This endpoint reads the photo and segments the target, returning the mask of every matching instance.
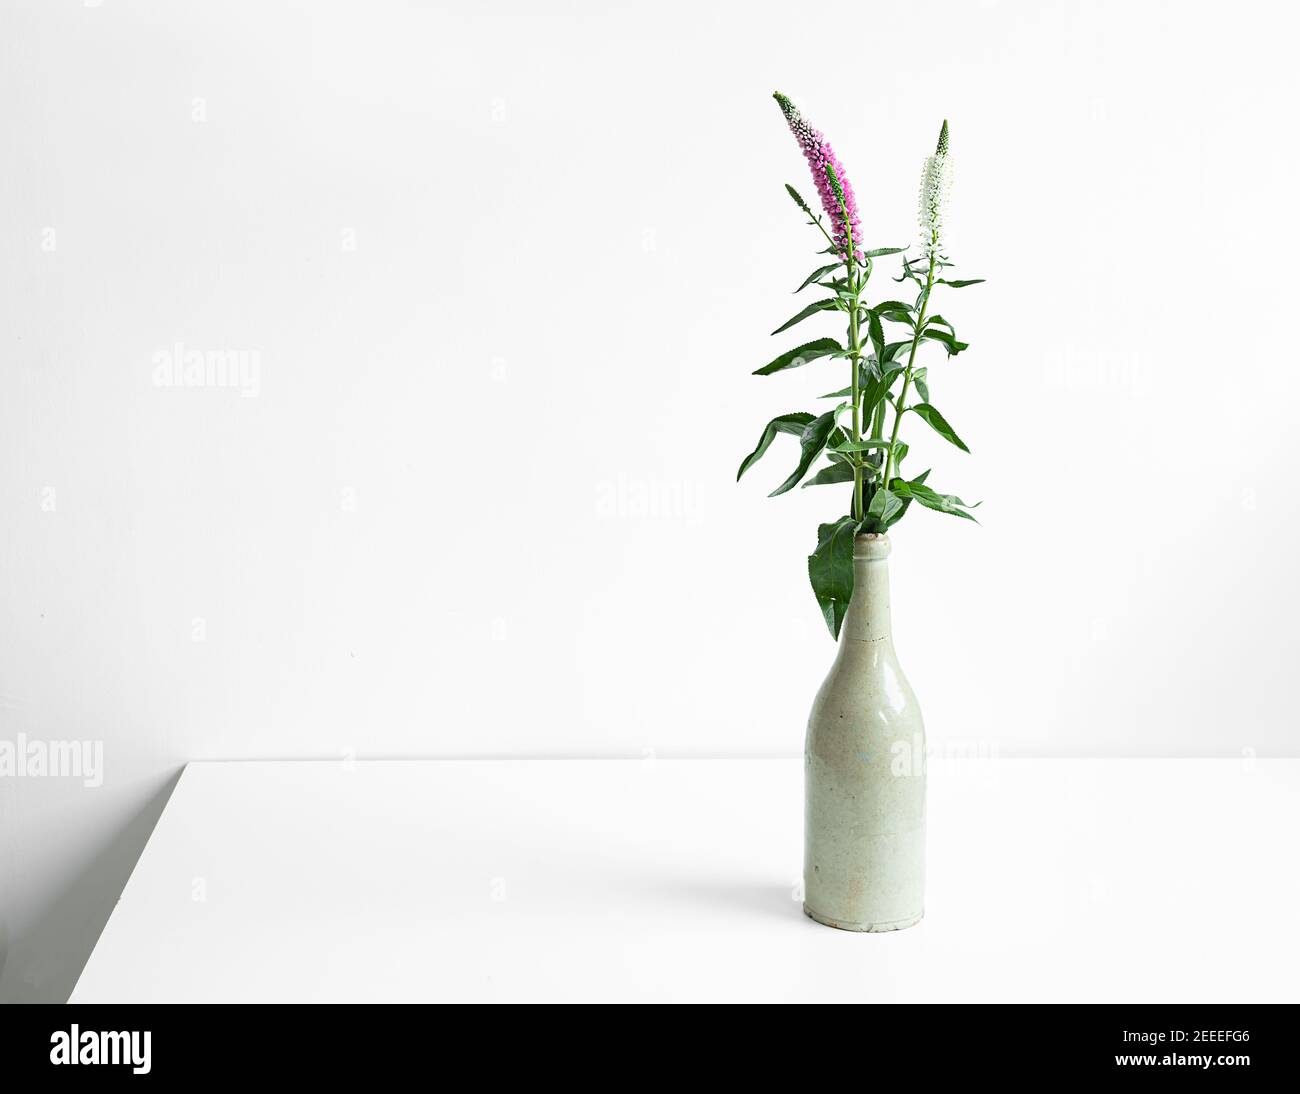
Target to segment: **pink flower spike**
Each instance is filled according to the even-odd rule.
[[[779,92],[775,92],[774,97],[781,107],[791,131],[798,142],[810,167],[823,209],[832,226],[831,234],[842,258],[847,258],[851,231],[855,254],[859,262],[863,260],[861,224],[853,188],[831,146],[822,133],[808,124],[790,99]],[[843,198],[843,208],[833,189],[827,167],[832,170],[841,187]]]

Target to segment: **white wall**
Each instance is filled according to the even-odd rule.
[[[0,226],[0,514],[0,740],[93,740],[104,747],[102,787],[63,778],[0,778],[0,999],[65,996],[183,762],[214,757],[796,754],[808,705],[832,652],[804,579],[804,557],[843,499],[822,489],[765,499],[793,463],[790,437],[738,488],[733,472],[765,421],[843,383],[831,364],[764,379],[748,373],[795,340],[765,334],[790,314],[816,245],[781,186],[812,187],[770,92],[786,90],[835,143],[861,198],[871,245],[909,243],[920,164],[946,115],[958,164],[950,242],[964,273],[990,279],[941,305],[973,348],[955,363],[933,360],[933,397],[973,447],[971,457],[917,434],[914,450],[944,489],[984,501],[981,527],[920,511],[894,536],[896,639],[936,740],[1030,755],[1295,755],[1290,672],[1296,654],[1295,349],[1290,258],[1296,248],[1293,33],[1273,3],[1118,3],[530,4],[28,3],[0,16]],[[257,351],[257,392],[156,387],[155,355],[179,342],[189,349]]]

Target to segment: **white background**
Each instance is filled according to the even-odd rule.
[[[818,522],[841,514],[842,487],[764,498],[794,464],[789,436],[737,488],[733,473],[765,421],[845,382],[834,364],[762,379],[749,372],[803,338],[766,335],[804,301],[791,296],[818,248],[781,186],[813,187],[770,92],[783,89],[831,139],[857,189],[870,246],[910,242],[921,161],[948,116],[956,165],[949,248],[963,275],[990,279],[941,302],[971,349],[956,361],[930,360],[933,398],[973,448],[969,457],[911,428],[915,462],[944,490],[983,501],[980,527],[922,510],[898,527],[893,563],[896,642],[937,744],[1036,756],[1296,755],[1290,700],[1297,639],[1294,282],[1287,265],[1296,247],[1293,29],[1266,3],[597,4],[5,3],[0,21],[0,301],[0,739],[102,741],[104,786],[56,778],[0,780],[0,1000],[65,997],[182,763],[195,759],[306,757],[796,755],[809,702],[833,653],[803,574]],[[154,356],[175,346],[259,353],[258,392],[157,387]],[[829,319],[793,333],[837,334]]]

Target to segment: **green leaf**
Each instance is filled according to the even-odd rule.
[[[975,517],[964,510],[972,507],[955,496],[940,494],[914,480],[910,482],[894,482],[893,489],[902,496],[912,498],[926,508],[958,516],[978,523]]]
[[[955,327],[940,315],[936,314],[927,318],[926,325],[928,329],[931,326],[940,326],[948,328],[948,330],[955,338]]]
[[[841,267],[839,263],[833,263],[819,268],[811,273],[795,291],[796,294],[828,274],[832,273]]]
[[[895,467],[901,464],[909,451],[909,447],[905,442],[899,441],[894,448],[894,459]]]
[[[832,462],[839,463],[847,463],[852,466],[852,458],[848,455],[843,454],[834,450],[835,446],[843,443],[847,440],[847,436],[841,428],[837,427],[832,430],[827,439],[825,453]]]
[[[765,427],[755,450],[742,461],[737,474],[737,482],[748,469],[762,457],[778,433],[800,435],[807,424],[813,421],[814,416],[804,412],[795,412],[772,419]]]
[[[891,481],[890,486],[897,496],[902,497],[902,506],[892,518],[885,530],[899,522],[903,517],[912,503],[911,495],[902,493],[897,489],[901,481],[897,478]],[[918,485],[924,483],[930,472],[929,468],[904,485]],[[896,464],[901,462],[903,456],[899,453],[908,447],[901,441],[895,450],[896,456]]]
[[[923,403],[909,408],[926,422],[937,432],[952,444],[964,451],[969,453],[969,448],[958,436],[946,420],[937,409],[928,403]]]
[[[913,374],[913,382],[925,403],[928,403],[930,398],[929,394],[927,378],[928,373],[926,367],[922,367],[915,370]]]
[[[852,596],[854,580],[854,550],[855,522],[851,516],[844,516],[834,523],[819,525],[817,547],[808,560],[808,572],[813,591],[832,637],[838,639],[843,619]]]
[[[841,414],[851,410],[851,402],[846,400],[840,403],[831,413],[835,417],[838,427],[838,421]],[[847,435],[837,430],[827,441],[831,444],[845,440]]]
[[[894,379],[895,371],[882,377],[872,376],[864,386],[861,394],[862,402],[862,415],[869,422],[876,406],[885,398]]]
[[[811,361],[838,352],[844,352],[838,342],[829,338],[823,338],[802,345],[778,357],[768,364],[754,371],[753,375],[769,375],[784,370],[801,366]]]
[[[872,310],[885,319],[901,322],[913,323],[911,313],[914,307],[903,302],[890,300],[882,302],[873,306]]]
[[[875,492],[868,510],[868,515],[880,523],[882,532],[888,526],[903,507],[903,500],[886,487],[881,486]]]
[[[957,340],[948,332],[928,329],[922,334],[922,339],[935,341],[945,346],[950,357],[968,348],[968,344]]]
[[[852,464],[848,462],[835,462],[821,469],[811,478],[802,484],[802,488],[807,488],[811,486],[851,482],[854,477],[854,469]]]
[[[935,283],[946,285],[950,287],[959,288],[981,283],[987,279],[978,278],[979,279],[952,280],[940,279]]]
[[[773,335],[779,334],[811,316],[823,311],[836,309],[838,303],[833,299],[823,299],[807,306],[771,333]]]
[[[775,490],[770,493],[769,497],[777,496],[791,489],[800,482],[817,456],[822,452],[832,431],[835,427],[835,411],[831,411],[816,418],[805,426],[800,435],[801,455],[799,463],[794,472]]]
[[[873,310],[869,316],[868,331],[871,343],[878,360],[883,360],[885,345],[883,330],[879,315]]]
[[[887,344],[884,348],[884,356],[881,358],[882,364],[892,362],[898,360],[901,355],[903,350],[908,348],[912,345],[912,340],[908,340]]]
[[[876,437],[855,442],[847,440],[840,444],[834,446],[834,451],[844,453],[880,448],[889,448],[891,441],[886,438]]]
[[[902,253],[908,248],[890,248],[878,248],[866,251],[864,255],[868,258],[874,258]]]

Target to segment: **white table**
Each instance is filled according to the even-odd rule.
[[[1300,996],[1300,892],[1295,844],[1300,828],[1300,760],[974,761],[932,764],[930,776],[930,884],[926,919],[915,929],[883,935],[848,934],[816,925],[800,912],[802,767],[799,760],[650,760],[192,763],[187,767],[74,991],[72,1001],[763,1000],[1296,1001]]]

